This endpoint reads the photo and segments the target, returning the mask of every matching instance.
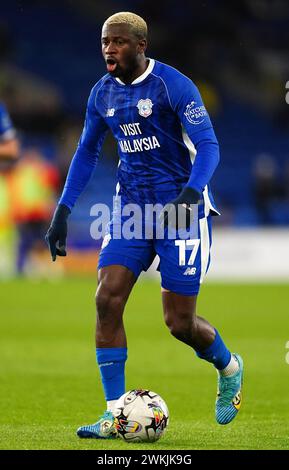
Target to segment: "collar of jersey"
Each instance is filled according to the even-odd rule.
[[[135,79],[130,85],[136,85],[144,81],[152,71],[154,67],[155,63],[155,60],[149,58],[149,64],[147,68],[144,73]],[[125,83],[121,81],[118,77],[115,77],[116,82],[124,86],[126,85]]]

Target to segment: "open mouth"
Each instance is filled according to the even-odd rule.
[[[112,58],[108,58],[107,60],[106,58],[107,69],[109,73],[111,73],[115,71],[116,70],[117,64],[116,60]]]

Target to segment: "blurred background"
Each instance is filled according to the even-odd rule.
[[[116,182],[115,174],[118,161],[115,143],[110,136],[106,140],[99,163],[91,181],[76,205],[70,220],[68,258],[51,265],[43,240],[50,218],[60,193],[82,129],[87,99],[92,86],[106,72],[101,54],[100,41],[101,26],[108,16],[120,10],[134,11],[145,18],[149,27],[149,44],[147,55],[174,66],[187,75],[198,85],[213,122],[221,149],[221,163],[214,176],[212,186],[222,216],[215,219],[215,259],[210,274],[211,278],[256,278],[289,279],[288,231],[289,227],[289,107],[285,100],[286,92],[285,85],[289,78],[289,3],[285,0],[240,0],[234,3],[223,0],[161,2],[134,0],[119,1],[67,0],[10,0],[1,6],[0,29],[0,96],[2,119],[0,140],[3,150],[0,157],[0,276],[4,279],[19,275],[32,276],[61,276],[65,273],[94,273],[100,243],[90,236],[90,209],[94,203],[103,202],[111,206]]]

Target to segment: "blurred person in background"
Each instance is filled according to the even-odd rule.
[[[2,170],[5,166],[5,162],[8,162],[7,167],[9,167],[9,164],[14,163],[18,159],[19,155],[19,142],[16,136],[16,132],[14,128],[10,117],[6,108],[4,104],[0,102],[0,162],[1,164],[0,169]]]
[[[256,157],[254,169],[254,185],[253,190],[258,217],[262,225],[273,225],[276,221],[276,205],[284,199],[285,193],[282,180],[280,178],[277,163],[273,156],[267,153],[262,153]]]
[[[15,233],[15,230],[11,213],[11,205],[9,187],[9,178],[12,171],[19,156],[19,142],[11,120],[7,110],[4,104],[0,101],[0,277],[8,277],[14,274]]]
[[[17,274],[30,274],[37,275],[39,268],[42,272],[42,263],[46,250],[46,246],[44,240],[44,236],[55,205],[56,198],[59,185],[59,172],[53,164],[46,160],[38,149],[31,148],[23,151],[20,160],[9,179],[11,213],[13,220],[17,227],[18,234],[17,269]]]

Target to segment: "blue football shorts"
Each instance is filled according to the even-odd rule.
[[[98,269],[111,265],[121,265],[126,267],[133,272],[137,279],[142,271],[147,271],[157,255],[159,256],[159,261],[158,270],[161,276],[161,286],[166,290],[182,295],[189,296],[198,294],[200,286],[209,267],[210,262],[211,234],[211,215],[199,217],[196,226],[194,239],[180,239],[177,232],[175,239],[170,239],[166,237],[162,239],[155,239],[133,238],[129,240],[124,238],[116,239],[112,236],[112,230],[108,228],[108,233],[105,235],[99,257]]]

